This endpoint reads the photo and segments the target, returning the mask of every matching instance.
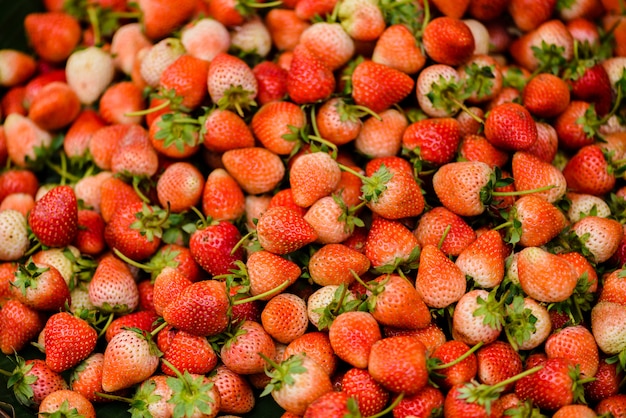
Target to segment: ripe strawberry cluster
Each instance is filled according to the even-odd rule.
[[[43,412],[95,416],[99,404],[125,401],[133,416],[176,417],[242,416],[254,411],[260,396],[271,396],[287,417],[451,417],[552,416],[561,417],[626,416],[625,374],[626,362],[626,188],[623,181],[626,168],[626,11],[621,0],[232,0],[98,0],[80,1],[44,0],[45,12],[28,14],[23,26],[35,56],[9,49],[0,50],[0,253],[0,350],[17,364],[8,374],[8,388],[22,405]],[[23,357],[30,343],[41,349],[41,357]]]

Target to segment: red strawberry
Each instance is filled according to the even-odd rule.
[[[602,149],[599,145],[593,144],[580,148],[576,153],[567,163],[563,170],[563,174],[567,182],[568,188],[575,192],[584,193],[600,196],[605,194],[612,189],[616,181],[615,175],[611,169],[611,164],[605,155]]]
[[[592,145],[595,141],[595,137],[586,127],[591,124],[585,119],[585,115],[590,111],[590,103],[578,100],[572,100],[566,108],[556,119],[553,125],[557,133],[560,146],[569,150],[577,150],[587,145]]]
[[[520,150],[530,147],[537,139],[537,131],[536,124],[529,111],[519,104],[513,103],[503,103],[493,108],[488,114],[485,123],[484,130],[486,139],[497,147],[507,150]]]
[[[135,311],[115,318],[107,328],[105,334],[105,338],[108,343],[116,334],[127,328],[136,328],[145,331],[150,332],[155,328],[155,321],[160,317],[153,311]]]
[[[593,66],[586,68],[583,73],[579,77],[569,80],[571,88],[571,93],[574,99],[589,102],[593,104],[595,110],[599,116],[605,116],[610,110],[612,101],[611,82],[607,73],[602,64],[598,63]]]
[[[30,359],[26,360],[18,356],[16,366],[12,373],[12,382],[8,384],[7,389],[11,389],[19,403],[28,407],[38,407],[46,396],[56,391],[67,389],[68,386],[62,375],[49,369],[44,360],[40,359]]]
[[[307,313],[307,306],[304,300],[297,295],[290,293],[282,293],[272,297],[267,302],[261,313],[261,323],[268,334],[276,341],[283,344],[288,344],[305,333],[309,324]]]
[[[333,376],[336,371],[339,364],[339,359],[335,354],[328,333],[320,331],[310,331],[297,338],[290,342],[284,350],[283,358],[287,358],[293,355],[303,353],[313,359],[322,366],[329,376]],[[277,346],[277,355],[280,350]]]
[[[121,81],[110,85],[102,95],[99,102],[99,111],[102,118],[107,122],[111,124],[139,124],[143,119],[142,114],[134,114],[145,109],[145,105],[142,90],[136,83],[129,81]]]
[[[400,71],[386,65],[377,63],[369,60],[365,60],[356,66],[351,76],[352,86],[352,96],[356,104],[367,107],[374,112],[379,113],[404,99],[413,90],[414,84],[413,79],[406,74]]]
[[[32,308],[37,310],[48,311],[55,311],[60,309],[71,300],[68,286],[60,272],[53,265],[42,263],[36,263],[31,258],[24,264],[19,266],[19,269],[11,283],[13,294],[18,300]]]
[[[523,368],[522,359],[519,353],[508,343],[501,341],[495,341],[482,347],[476,352],[477,364],[477,377],[480,382],[490,386],[506,380],[522,372]],[[504,391],[508,392],[513,389],[515,384],[511,383],[504,387]]]
[[[250,412],[254,407],[256,403],[255,395],[249,382],[245,377],[234,372],[225,366],[221,365],[215,368],[215,373],[210,375],[211,380],[218,391],[220,396],[220,413],[229,414],[245,414]]]
[[[538,137],[534,144],[524,150],[526,152],[534,155],[538,157],[542,160],[549,163],[553,162],[557,153],[559,145],[559,139],[555,128],[550,124],[543,122],[538,122],[537,124]]]
[[[568,261],[546,251],[538,247],[528,247],[520,251],[517,262],[519,281],[525,293],[538,301],[545,302],[557,302],[565,300],[571,296],[578,281],[578,275],[572,266]],[[558,273],[559,280],[554,280],[554,274]]]
[[[44,326],[44,319],[41,313],[29,307],[25,304],[16,299],[10,299],[3,303],[0,313],[0,351],[6,355],[10,355],[20,351],[41,332]]]
[[[235,252],[232,251],[241,238],[241,234],[233,224],[227,221],[219,221],[203,220],[201,226],[191,234],[189,246],[193,259],[206,271],[212,275],[226,274],[233,265],[234,262],[243,258],[243,250],[240,246]]]
[[[71,15],[63,12],[44,12],[42,13],[32,13],[26,16],[24,23],[26,33],[31,45],[39,57],[47,61],[54,63],[59,63],[65,61],[70,55],[81,39],[81,29],[78,20]]]
[[[534,155],[523,151],[518,151],[513,154],[511,161],[515,188],[519,192],[523,191],[528,192],[535,189],[543,189],[547,188],[547,190],[535,192],[531,194],[545,198],[549,202],[553,203],[562,198],[565,194],[566,189],[568,185],[565,176],[556,167]]]
[[[313,282],[321,286],[332,285],[349,284],[354,281],[354,277],[351,273],[351,270],[360,276],[364,274],[369,269],[370,261],[365,255],[343,244],[327,244],[322,247],[313,254],[310,258],[308,267],[309,273]]]
[[[345,393],[356,400],[358,405],[359,411],[365,416],[372,416],[382,411],[390,398],[389,392],[382,387],[378,382],[374,380],[367,370],[356,368],[351,368],[344,373],[341,379],[341,391]],[[398,405],[394,411],[397,410],[400,405]]]
[[[443,237],[443,240],[440,249],[447,255],[457,256],[472,242],[476,239],[476,233],[468,224],[464,219],[442,206],[438,206],[426,212],[420,217],[417,227],[414,232],[419,244],[422,248],[428,245],[438,246]]]
[[[458,301],[465,293],[467,285],[465,276],[459,267],[453,262],[439,249],[433,245],[428,244],[421,248],[419,263],[419,267],[415,283],[415,287],[424,301],[429,307],[436,308],[444,308]]]
[[[242,189],[232,176],[228,172],[221,168],[217,168],[210,172],[207,178],[202,191],[202,210],[205,215],[213,219],[234,222],[244,214],[245,210],[245,197]]]
[[[292,51],[298,45],[301,35],[311,24],[309,18],[304,18],[298,14],[295,10],[284,8],[274,8],[269,11],[265,17],[265,24],[270,34],[273,43],[277,50],[282,51]]]
[[[131,329],[122,331],[113,337],[108,343],[104,352],[104,358],[102,372],[102,387],[104,391],[111,392],[130,387],[135,384],[142,382],[149,377],[157,370],[159,362],[158,351],[154,342],[148,334],[142,331],[137,331]]]
[[[407,152],[413,159],[413,155],[420,160],[433,165],[438,166],[451,162],[455,155],[461,139],[460,126],[457,120],[452,118],[428,118],[409,124],[402,137],[403,152]]]
[[[162,359],[166,360],[174,367],[182,372],[188,372],[194,374],[207,374],[213,370],[217,364],[218,358],[212,346],[205,337],[193,335],[181,330],[175,330],[174,335],[165,347],[158,346],[163,353]],[[162,362],[161,367],[164,373],[170,376],[175,376],[174,371],[169,366]]]
[[[597,406],[595,410],[597,414],[610,414],[614,416],[618,416],[623,415],[626,411],[626,395],[622,394],[616,394],[600,401]]]
[[[569,326],[555,332],[546,340],[545,349],[548,358],[562,358],[567,359],[578,365],[580,372],[583,377],[592,377],[596,374],[599,364],[599,357],[597,345],[591,332],[586,328],[580,325],[575,326]]]
[[[410,336],[385,337],[373,344],[369,358],[368,370],[372,377],[388,390],[398,393],[404,393],[410,396],[415,394],[425,387],[428,381],[428,373],[426,363],[426,348],[417,337]]]
[[[294,283],[301,274],[301,269],[295,262],[276,254],[263,250],[252,253],[246,261],[246,268],[250,285],[250,294],[253,296],[258,296],[287,283],[290,285]],[[267,301],[272,296],[267,296],[260,298]]]
[[[350,397],[344,391],[331,391],[322,395],[310,404],[307,408],[302,418],[312,418],[330,416],[343,416],[350,413],[348,405]]]
[[[224,283],[213,280],[202,280],[186,287],[164,308],[163,317],[168,324],[194,335],[205,336],[215,335],[225,330],[228,323],[227,311],[229,306],[228,299]]]
[[[432,180],[434,190],[442,205],[456,214],[462,216],[475,216],[484,212],[486,205],[490,204],[489,189],[495,187],[497,183],[492,169],[486,163],[475,161],[463,161],[459,162],[452,162],[445,164],[438,169],[435,173]]]
[[[247,148],[231,149],[222,154],[222,162],[225,168],[235,179],[246,192],[250,194],[259,194],[266,193],[274,189],[284,177],[285,169],[283,162],[278,155],[262,147],[245,147]]]
[[[606,358],[601,358],[599,364],[598,370],[594,376],[595,380],[586,384],[585,385],[585,394],[588,402],[598,402],[610,397],[619,393],[619,386],[623,376],[623,372],[619,371],[617,363],[608,363]]]
[[[364,253],[371,263],[372,267],[377,268],[385,267],[383,269],[392,271],[398,268],[405,267],[410,267],[416,260],[418,244],[418,240],[405,225],[399,221],[391,220],[381,217],[376,217],[373,221],[366,240]]]
[[[341,177],[341,171],[337,162],[327,152],[312,152],[297,157],[291,166],[289,180],[293,198],[296,205],[303,207],[309,207],[319,199],[328,195],[336,189]]]
[[[257,225],[257,234],[259,242],[264,249],[275,254],[286,254],[294,251],[316,240],[318,236],[313,229],[299,213],[287,207],[276,206],[266,210],[259,219]]]
[[[263,372],[267,365],[265,358],[274,358],[276,352],[275,343],[270,335],[261,324],[257,322],[244,320],[234,329],[231,337],[226,340],[225,344],[221,347],[220,357],[225,366],[230,370],[241,375],[257,373]]]
[[[85,320],[65,312],[61,312],[51,316],[46,323],[44,330],[45,351],[46,355],[46,363],[51,370],[59,373],[69,369],[75,366],[90,355],[95,348],[98,336],[96,330],[89,325]]]
[[[355,311],[341,313],[336,317],[330,326],[328,335],[333,350],[338,357],[352,366],[363,369],[367,368],[369,357],[373,344],[382,338],[380,328],[375,318],[371,314],[366,312]]]
[[[291,100],[298,104],[312,103],[329,98],[335,88],[335,78],[333,72],[326,64],[304,45],[298,45],[293,52],[293,58],[288,72],[287,81],[287,92]]]
[[[183,161],[179,161],[168,166],[159,177],[156,187],[157,197],[162,207],[167,208],[172,212],[179,213],[189,209],[200,202],[205,185],[205,180],[200,170],[190,163]]]
[[[306,122],[306,118],[302,109],[293,103],[285,101],[273,101],[262,106],[255,114],[252,119],[250,127],[254,135],[263,146],[273,152],[279,155],[287,155],[293,152],[298,144],[298,140],[293,140],[296,132],[304,127]]]
[[[175,5],[170,3],[157,0],[139,0],[137,4],[142,13],[142,20],[146,36],[151,39],[159,39],[165,37],[188,21],[194,15],[196,3],[191,0],[187,0],[176,3]]]
[[[358,41],[371,41],[375,40],[381,35],[385,28],[385,21],[382,11],[377,2],[368,0],[349,0],[338,3],[337,16],[342,26],[351,38]]]
[[[0,84],[4,87],[13,87],[24,83],[32,77],[36,70],[36,62],[31,56],[21,51],[13,49],[4,49],[0,51]]]
[[[372,54],[372,61],[385,65],[408,74],[414,74],[424,67],[426,59],[414,36],[406,26],[401,24],[394,24],[388,26],[378,39]]]
[[[84,157],[88,149],[90,139],[97,130],[105,126],[105,122],[95,110],[87,109],[83,109],[74,120],[67,131],[63,143],[63,148],[68,157],[73,158],[77,158]]]
[[[428,416],[434,412],[442,410],[444,402],[444,396],[440,390],[430,385],[426,385],[424,388],[413,395],[403,397],[393,411],[394,418],[404,418],[412,416]]]
[[[246,123],[238,114],[229,110],[223,110],[216,108],[207,113],[203,118],[203,123],[202,134],[204,146],[209,150],[215,152],[224,152],[241,148],[254,147],[255,140],[250,127]]]
[[[174,95],[181,98],[180,106],[192,110],[198,107],[203,101],[207,93],[205,86],[207,78],[209,65],[206,61],[188,54],[184,54],[179,57],[162,72],[159,82],[159,87],[162,94],[167,95],[173,91]]]
[[[95,394],[103,392],[101,383],[102,379],[102,368],[104,357],[103,353],[95,352],[81,362],[78,366],[74,368],[70,377],[70,389],[79,393],[92,402],[105,402],[109,400],[101,397]]]
[[[287,82],[288,72],[277,64],[271,61],[263,61],[252,68],[253,73],[257,81],[258,88],[257,101],[261,106],[270,102],[283,100],[287,93]],[[275,11],[282,9],[271,9]],[[271,10],[268,15],[273,12]]]
[[[566,82],[560,78],[550,73],[540,73],[529,81],[524,88],[522,92],[522,103],[533,115],[543,118],[549,118],[557,116],[566,109],[570,102],[570,92]]]
[[[505,267],[505,258],[507,254],[500,234],[494,230],[489,230],[478,236],[477,239],[461,252],[455,261],[455,263],[466,277],[470,277],[479,286],[485,288],[492,288],[500,284],[504,277]]]
[[[427,55],[437,63],[446,65],[455,66],[463,64],[472,56],[475,46],[475,40],[471,31],[465,23],[457,18],[443,16],[431,20],[425,27],[422,40]]]

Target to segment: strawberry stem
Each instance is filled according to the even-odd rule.
[[[350,273],[355,277],[356,281],[366,288],[365,289],[371,292],[375,291],[374,290],[374,288],[366,284],[360,277],[353,269],[350,269]]]
[[[385,416],[394,410],[395,408],[401,401],[404,397],[404,393],[400,393],[395,399],[388,407],[376,414],[368,417],[366,418],[379,418]]]
[[[3,369],[0,369],[0,374],[5,376],[10,377],[14,374]]]
[[[533,189],[526,190],[522,190],[506,192],[501,192],[493,191],[490,193],[494,196],[515,196],[531,194],[546,191],[552,189],[556,187],[555,185],[549,185],[545,186]]]
[[[125,113],[124,116],[130,117],[139,116],[144,116],[166,108],[166,107],[170,105],[171,101],[169,99],[164,101],[158,105],[154,107],[150,107],[146,109],[130,112]]]
[[[166,321],[164,321],[152,331],[150,333],[151,336],[153,337],[157,335],[161,330],[165,328],[168,324]]]
[[[94,45],[100,45],[102,40],[100,25],[96,8],[94,7],[87,7],[87,13],[89,21],[93,31],[94,41]]]
[[[440,251],[441,250],[443,243],[449,233],[451,229],[451,224],[448,224],[445,229],[437,245],[437,247]]]
[[[442,364],[437,364],[433,365],[428,369],[433,370],[439,370],[451,367],[461,362],[475,352],[484,345],[484,341],[481,341],[472,347],[467,351],[457,358],[448,363]]]
[[[127,403],[132,403],[133,401],[132,399],[112,394],[100,392],[95,392],[94,394],[105,399]]]
[[[250,231],[241,238],[235,245],[232,249],[230,253],[230,255],[234,255],[236,252],[243,244],[246,240],[255,234],[255,231]]]
[[[114,313],[110,313],[105,324],[98,334],[98,338],[102,337],[106,332],[108,328],[112,322],[114,318]]]
[[[128,264],[129,264],[142,270],[151,270],[150,266],[147,265],[133,260],[126,256],[115,247],[113,249],[114,254]]]

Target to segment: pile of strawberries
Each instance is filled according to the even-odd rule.
[[[23,26],[33,54],[0,49],[0,321],[0,349],[16,366],[3,371],[14,400],[35,412],[90,417],[106,402],[125,403],[133,417],[249,416],[262,396],[271,396],[287,417],[540,417],[626,417],[626,182],[626,6],[622,0],[137,0],[44,0],[45,12],[28,14]],[[27,356],[33,344],[42,355]]]

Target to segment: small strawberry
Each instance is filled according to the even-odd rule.
[[[484,126],[485,138],[495,146],[507,150],[520,150],[530,147],[537,139],[537,132],[536,123],[527,109],[520,105],[515,103],[503,103],[493,108],[487,115]]]
[[[256,399],[250,383],[242,376],[234,372],[224,365],[220,365],[215,368],[215,373],[208,376],[218,390],[220,397],[220,413],[229,414],[245,414],[250,412],[254,407],[256,403]]]
[[[297,45],[293,52],[293,58],[288,71],[287,80],[287,92],[291,100],[298,104],[314,103],[329,98],[335,89],[336,81],[332,70],[316,55],[303,44]]]
[[[38,411],[41,415],[57,413],[63,415],[67,415],[75,413],[86,418],[96,418],[96,411],[92,403],[84,395],[69,389],[63,389],[51,393],[43,399],[39,407]]]
[[[426,305],[432,308],[444,308],[458,301],[465,293],[467,285],[465,275],[461,269],[453,262],[438,248],[433,245],[428,244],[421,248],[419,263],[419,267],[415,283],[416,288]]]
[[[475,45],[475,40],[471,31],[467,25],[461,19],[446,16],[442,16],[429,21],[424,30],[422,42],[427,55],[437,63],[446,65],[457,66],[463,64],[470,58],[474,51]]]
[[[54,266],[47,264],[34,262],[31,257],[24,264],[20,264],[14,278],[10,282],[13,294],[18,300],[32,308],[37,310],[48,311],[55,311],[60,309],[71,300],[68,286],[60,272]]]
[[[276,352],[275,343],[270,335],[261,324],[257,322],[244,320],[230,333],[220,351],[220,357],[224,365],[231,371],[240,375],[259,373],[264,371],[267,366],[265,358],[274,358]]]
[[[235,179],[246,192],[250,194],[259,194],[266,193],[274,189],[283,179],[285,172],[285,167],[282,161],[278,155],[262,147],[245,147],[247,148],[230,149],[222,154],[222,162],[225,168]]]
[[[364,122],[359,133],[354,142],[355,148],[359,153],[369,156],[373,158],[380,157],[386,157],[395,155],[400,151],[401,147],[402,136],[408,125],[408,121],[405,115],[393,107],[380,113],[380,120],[374,117],[367,118]]]
[[[241,239],[241,234],[233,223],[226,221],[220,221],[208,219],[202,217],[195,231],[191,233],[189,241],[189,248],[194,261],[210,274],[215,275],[227,274],[233,266],[235,262],[243,258],[243,247],[236,248],[236,246]]]
[[[356,400],[360,412],[365,416],[371,416],[383,411],[388,402],[390,395],[388,391],[382,387],[382,385],[373,379],[373,378],[366,369],[355,368],[351,368],[344,373],[341,379],[341,391],[345,393]],[[394,411],[401,406],[399,404]]]
[[[52,144],[52,135],[48,132],[37,126],[34,121],[29,118],[18,113],[11,113],[6,118],[3,125],[6,139],[6,147],[9,160],[18,167],[25,168],[31,165],[36,165]]]
[[[110,124],[140,124],[143,118],[142,114],[136,113],[145,110],[145,102],[141,88],[135,83],[131,81],[120,81],[109,85],[100,98],[99,105],[99,111],[102,118]]]
[[[205,185],[205,180],[200,170],[193,165],[185,161],[179,161],[168,166],[161,174],[157,182],[156,187],[157,197],[162,207],[167,208],[172,212],[179,213],[188,210],[200,202]]]
[[[101,258],[89,284],[89,299],[95,307],[104,312],[127,313],[133,311],[137,307],[139,300],[137,285],[133,276],[129,269],[128,265],[116,257],[112,253],[108,253]]]
[[[266,60],[256,65],[252,68],[253,73],[257,81],[258,88],[257,101],[261,106],[270,102],[283,100],[287,93],[287,82],[288,72],[277,64],[271,61]],[[279,9],[271,9],[274,10],[281,10]]]
[[[609,156],[607,156],[599,145],[595,144],[591,144],[578,149],[574,156],[570,158],[563,170],[563,175],[566,179],[568,188],[572,191],[580,193],[585,193],[600,196],[605,194],[612,189],[616,181],[616,176]]]
[[[261,323],[266,332],[276,341],[283,344],[288,344],[304,334],[308,328],[309,322],[307,314],[307,306],[304,300],[298,295],[291,293],[280,293],[268,300],[261,313]]]
[[[457,256],[469,245],[476,239],[476,233],[463,218],[443,206],[437,206],[424,213],[420,218],[416,228],[413,232],[422,248],[429,244],[440,247],[444,254],[449,255]]]
[[[208,340],[204,337],[193,335],[181,330],[176,330],[174,335],[168,343],[166,347],[162,347],[159,343],[161,333],[165,332],[165,329],[159,333],[157,343],[158,347],[163,353],[162,358],[171,364],[172,368],[164,362],[161,365],[162,370],[166,375],[175,376],[174,369],[195,374],[207,374],[211,372],[217,364],[218,359],[217,355]]]
[[[142,14],[142,21],[144,30],[147,37],[151,39],[160,39],[168,35],[188,21],[192,17],[195,10],[195,5],[194,1],[188,0],[179,2],[176,5],[155,0],[138,0],[137,5]]]
[[[30,246],[28,227],[25,215],[16,210],[10,209],[0,210],[0,235],[3,245],[0,249],[0,260],[7,261],[17,260],[23,257]]]
[[[328,244],[323,246],[312,255],[309,260],[308,269],[312,281],[321,286],[347,284],[354,282],[354,276],[350,273],[353,271],[360,276],[369,270],[370,264],[370,260],[363,254],[343,244]]]
[[[328,333],[320,331],[309,331],[290,342],[284,350],[283,358],[287,358],[293,355],[302,353],[310,357],[323,367],[329,376],[333,376],[337,370],[339,364],[339,359],[334,352],[329,337]],[[280,348],[277,346],[277,355],[279,354]]]
[[[276,206],[266,210],[259,219],[257,225],[257,235],[260,245],[267,251],[280,255],[289,253],[297,250],[317,239],[317,235],[314,230],[299,213],[287,207]]]
[[[560,78],[550,73],[541,73],[529,81],[524,88],[522,92],[522,104],[534,115],[541,118],[549,118],[558,116],[566,109],[570,102],[570,92],[566,82]]]
[[[538,247],[527,247],[520,251],[517,262],[517,265],[520,284],[525,293],[538,301],[547,302],[560,302],[570,297],[575,289],[578,279],[578,275],[572,266],[568,261],[546,251]],[[558,272],[559,281],[555,281],[553,275]]]
[[[370,260],[372,266],[382,272],[392,272],[398,270],[410,270],[414,269],[417,259],[419,250],[418,240],[404,224],[396,220],[390,220],[382,217],[378,217],[373,220],[366,239],[364,255]]]
[[[244,192],[236,181],[228,172],[221,168],[217,168],[209,173],[203,188],[201,200],[203,214],[216,220],[224,220],[234,222],[244,214],[245,210],[245,199]]]
[[[367,107],[374,112],[379,113],[404,99],[413,90],[414,82],[408,75],[389,66],[366,60],[356,66],[351,76],[352,86],[352,96],[356,104]]]
[[[495,341],[482,347],[476,351],[477,365],[477,377],[480,382],[487,385],[493,385],[506,380],[522,372],[523,368],[522,359],[520,355],[509,343],[501,341]],[[514,388],[514,384],[511,383],[505,386],[504,391],[509,392]]]
[[[184,26],[181,31],[181,41],[186,51],[193,56],[206,61],[210,63],[216,55],[223,52],[227,52],[230,42],[230,35],[227,28],[220,21],[208,17],[204,17],[191,21]]]
[[[461,252],[455,261],[455,263],[466,277],[470,277],[478,286],[489,289],[494,287],[500,284],[504,277],[505,269],[505,258],[507,253],[504,247],[504,243],[500,234],[494,230],[489,230],[478,236],[477,239]]]
[[[376,320],[373,315],[367,312],[356,311],[339,313],[330,326],[328,336],[333,350],[338,357],[352,366],[363,369],[367,368],[370,354],[373,344],[382,338],[381,330]]]
[[[296,205],[303,207],[309,207],[319,199],[328,195],[336,189],[341,177],[341,172],[339,164],[326,152],[312,152],[297,157],[291,166],[289,180],[293,198]]]
[[[554,166],[529,153],[522,151],[516,151],[511,160],[515,189],[521,192],[523,191],[527,193],[533,190],[538,190],[531,194],[545,198],[548,202],[553,203],[562,198],[565,194],[566,188],[569,186],[563,173]],[[542,191],[541,189],[547,189]]]
[[[77,46],[81,38],[81,30],[80,25],[77,19],[71,15],[64,12],[43,12],[41,13],[32,13],[26,16],[24,21],[24,25],[27,37],[31,45],[39,57],[47,61],[54,63],[60,63],[66,60]]]
[[[36,68],[36,62],[31,56],[21,51],[14,49],[2,49],[0,52],[0,84],[4,87],[13,87],[24,83],[30,79],[35,74]]]
[[[127,328],[136,328],[148,332],[154,331],[155,325],[155,321],[159,318],[154,311],[135,311],[115,318],[108,326],[105,333],[105,338],[108,343],[116,334]]]
[[[220,109],[227,109],[234,110],[241,116],[243,116],[243,111],[248,109],[252,106],[256,105],[255,99],[258,91],[258,86],[254,75],[251,68],[241,59],[227,53],[220,53],[211,61],[208,72],[207,83],[208,90],[210,97],[214,104],[218,105]]]
[[[290,285],[294,283],[302,273],[301,268],[293,261],[281,256],[265,250],[260,250],[252,253],[248,258],[246,262],[245,267],[249,281],[249,292],[254,298],[262,294],[261,300],[267,300],[271,297],[267,293],[281,286]]]
[[[497,340],[502,330],[502,312],[499,306],[500,302],[494,300],[494,293],[481,289],[476,289],[468,292],[458,301],[454,310],[452,321],[452,332],[454,339],[464,342],[469,345],[473,346],[482,341],[487,344]]]
[[[16,299],[10,299],[3,303],[0,313],[0,351],[7,356],[20,351],[41,332],[44,326],[44,318],[41,313],[29,307],[25,304]]]
[[[61,374],[54,372],[48,368],[44,360],[40,359],[30,359],[26,360],[18,355],[16,358],[16,366],[12,373],[11,379],[7,386],[14,394],[18,402],[22,405],[29,407],[38,407],[46,396],[56,391],[67,389],[68,385]]]
[[[388,26],[376,42],[372,55],[372,61],[377,63],[386,65],[390,67],[408,74],[415,74],[425,66],[426,59],[416,39],[407,26],[400,24],[394,24]]]

